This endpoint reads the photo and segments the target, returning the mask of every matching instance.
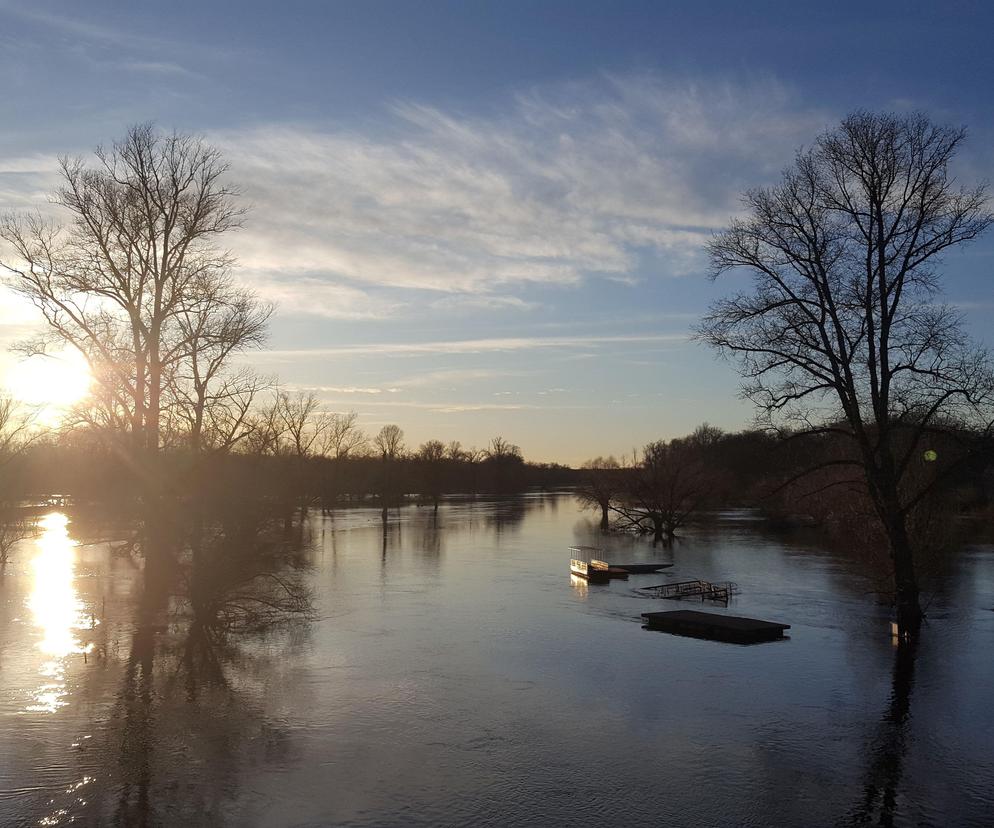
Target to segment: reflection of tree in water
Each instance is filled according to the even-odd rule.
[[[510,498],[503,500],[495,501],[493,509],[485,516],[486,525],[490,528],[499,536],[506,531],[519,529],[527,514],[529,507],[526,501],[522,498]]]
[[[913,642],[902,642],[897,648],[892,683],[892,691],[888,708],[879,725],[870,748],[870,760],[867,769],[862,800],[850,815],[849,823],[853,825],[876,825],[889,826],[894,824],[897,805],[897,791],[902,777],[904,756],[906,752],[910,715],[910,698],[914,680],[914,672],[917,644]]]
[[[263,711],[253,702],[248,667],[262,658],[251,653],[251,642],[312,614],[310,595],[301,581],[302,549],[282,542],[278,524],[245,511],[185,526],[159,524],[146,537],[144,586],[135,617],[135,628],[110,732],[118,747],[118,766],[119,788],[114,815],[115,824],[141,826],[181,821],[224,823],[224,803],[232,798],[237,784],[239,751],[245,740],[265,726]]]
[[[385,570],[388,557],[388,552],[401,548],[401,524],[400,520],[390,521],[387,514],[383,513],[381,520],[381,569]]]
[[[420,550],[429,556],[436,558],[442,553],[442,545],[443,529],[441,519],[437,513],[423,521],[420,545]]]

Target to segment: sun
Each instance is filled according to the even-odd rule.
[[[16,364],[8,371],[7,384],[10,394],[18,401],[41,409],[40,418],[49,421],[58,420],[67,409],[79,401],[88,393],[91,383],[91,375],[85,359],[76,351],[67,350],[57,354],[33,356]]]

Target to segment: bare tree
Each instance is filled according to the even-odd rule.
[[[327,420],[320,411],[320,402],[313,393],[298,392],[294,397],[283,391],[278,394],[278,411],[283,423],[283,431],[286,436],[286,450],[301,460],[311,455],[315,444],[320,444],[321,438],[327,427]]]
[[[467,449],[462,450],[463,459],[470,464],[477,464],[483,461],[487,456],[487,451],[474,446]]]
[[[20,475],[10,473],[10,464],[38,439],[41,433],[36,427],[37,411],[20,403],[8,394],[0,394],[0,507],[22,496]],[[12,520],[9,528],[0,539],[0,553],[6,543],[7,548],[24,534],[18,521]]]
[[[618,527],[623,530],[652,535],[654,543],[673,538],[680,527],[684,525],[701,509],[713,487],[713,474],[699,448],[689,441],[677,440],[667,442],[660,440],[645,446],[639,463],[625,471],[624,485],[612,502],[611,508],[618,516]]]
[[[575,492],[584,508],[599,509],[601,513],[600,528],[602,532],[607,532],[609,528],[611,505],[624,490],[625,480],[621,464],[612,456],[607,458],[599,457],[586,461],[582,465],[582,482]]]
[[[36,411],[20,403],[9,394],[3,393],[0,397],[0,467],[5,465],[18,455],[34,441],[39,433],[34,430],[36,419]]]
[[[207,274],[226,271],[232,263],[227,253],[214,244],[219,235],[239,225],[242,212],[234,203],[235,191],[223,182],[227,167],[216,150],[190,135],[158,133],[150,123],[132,127],[121,141],[96,151],[96,164],[88,167],[82,159],[61,158],[62,185],[53,201],[69,213],[69,224],[62,226],[39,215],[5,216],[0,223],[0,236],[12,246],[15,259],[3,264],[13,275],[12,286],[39,308],[50,330],[35,346],[42,351],[52,343],[73,345],[88,359],[112,406],[115,422],[126,414],[133,448],[155,453],[159,446],[161,412],[167,367],[165,351],[169,329],[191,293]]]
[[[366,449],[368,442],[368,438],[358,425],[358,414],[354,411],[331,414],[328,419],[322,442],[322,454],[341,460],[363,453]]]
[[[500,436],[496,436],[491,441],[485,453],[484,466],[488,480],[488,484],[493,490],[500,491],[512,490],[520,486],[524,464],[524,459],[520,448]]]
[[[0,519],[0,566],[4,565],[9,562],[10,554],[19,543],[32,535],[35,530],[32,523],[20,516],[4,515]]]
[[[395,461],[401,456],[403,449],[403,432],[396,424],[389,424],[382,427],[373,440],[374,446],[380,454],[382,463],[381,468],[380,493],[383,520],[386,521],[389,506],[397,500],[396,484],[394,470]]]
[[[225,273],[208,273],[201,275],[181,302],[171,334],[173,338],[166,363],[171,367],[166,383],[169,414],[181,424],[191,450],[197,452],[204,448],[226,451],[247,435],[247,417],[258,394],[273,383],[248,368],[231,369],[231,357],[240,351],[261,346],[265,340],[267,323],[273,311],[272,305],[262,304],[252,292],[235,287]]]
[[[956,422],[987,436],[992,432],[992,380],[989,356],[969,343],[956,312],[936,300],[940,282],[937,267],[942,252],[976,238],[994,222],[984,186],[957,187],[948,167],[965,136],[964,130],[934,124],[921,114],[903,117],[856,112],[800,154],[777,186],[749,192],[745,198],[747,214],[711,240],[710,249],[713,277],[741,267],[753,274],[753,288],[714,304],[699,329],[700,338],[739,362],[746,396],[754,400],[766,422],[840,434],[853,443],[854,455],[833,462],[851,467],[864,482],[886,536],[893,565],[898,625],[902,634],[917,635],[922,617],[908,518],[953,465],[936,463],[927,475],[916,474],[932,436]]]
[[[382,427],[375,437],[373,442],[376,449],[384,460],[391,461],[397,459],[403,451],[403,443],[404,433],[396,424],[389,424]]]
[[[244,450],[250,454],[262,456],[280,454],[284,446],[286,431],[285,420],[282,415],[281,397],[277,391],[268,404],[263,405],[249,414],[247,418],[248,424],[248,432],[244,445]]]
[[[438,440],[428,440],[418,449],[417,458],[421,466],[422,479],[425,489],[424,493],[432,499],[434,513],[437,514],[442,491],[442,483],[445,467],[447,452],[445,444]]]
[[[498,461],[513,459],[521,460],[522,456],[521,449],[516,445],[512,444],[501,436],[497,436],[492,439],[486,452],[487,459]]]

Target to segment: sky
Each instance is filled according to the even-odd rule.
[[[15,2],[0,0],[0,211],[47,208],[58,154],[88,154],[139,121],[201,135],[221,149],[250,212],[244,228],[225,240],[239,260],[238,279],[278,306],[267,345],[244,360],[295,389],[314,391],[331,411],[356,410],[367,432],[397,422],[412,447],[432,437],[481,447],[497,434],[520,446],[528,460],[576,463],[598,455],[625,454],[651,440],[683,435],[705,420],[730,430],[749,426],[753,411],[738,397],[736,372],[689,335],[711,300],[738,287],[735,275],[708,282],[703,244],[739,210],[744,189],[774,183],[799,149],[854,109],[927,112],[933,119],[970,128],[955,171],[963,182],[994,178],[992,3],[609,2],[376,2]],[[962,309],[973,334],[991,344],[993,238],[946,257],[946,299]],[[5,292],[0,298],[0,377],[16,368],[8,347],[40,324],[32,309]]]

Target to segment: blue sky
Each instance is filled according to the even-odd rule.
[[[241,262],[240,279],[280,305],[267,349],[249,361],[296,387],[314,389],[333,410],[356,409],[368,431],[396,421],[413,445],[432,437],[480,445],[498,433],[519,444],[530,459],[575,462],[684,433],[703,420],[736,429],[749,423],[751,412],[736,396],[736,374],[686,335],[710,299],[734,286],[705,280],[701,243],[738,210],[741,190],[773,181],[798,148],[853,109],[924,110],[936,119],[969,126],[971,136],[956,170],[964,180],[993,177],[994,117],[991,106],[993,6],[983,3],[647,3],[627,2],[83,3],[0,2],[0,59],[5,107],[0,137],[0,210],[44,205],[57,153],[84,153],[140,120],[202,134],[221,146],[252,210],[245,228],[228,241]],[[948,258],[947,298],[963,307],[975,335],[986,338],[994,297],[990,283],[994,238]],[[33,323],[29,312],[7,299],[0,315],[2,341],[16,341]]]

